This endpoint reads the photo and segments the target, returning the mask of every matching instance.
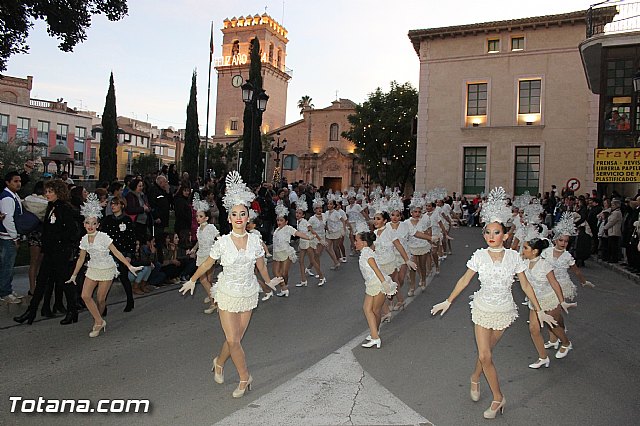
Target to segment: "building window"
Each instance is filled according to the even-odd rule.
[[[540,155],[540,146],[529,146],[527,147],[516,147],[515,180],[515,195],[520,195],[527,191],[528,191],[532,194],[537,194],[539,191]]]
[[[0,142],[7,143],[8,141],[8,129],[9,117],[8,115],[0,114]]]
[[[231,120],[230,123],[230,130],[235,131],[239,130],[238,129],[238,120]]]
[[[91,163],[95,163],[96,162],[97,148],[95,147],[91,147],[90,150],[90,161]]]
[[[519,97],[518,114],[539,114],[541,110],[541,80],[537,79],[535,80],[523,80],[519,81]]]
[[[59,145],[63,145],[67,146],[68,125],[64,124],[57,124],[56,144]]]
[[[500,50],[500,40],[498,39],[490,39],[488,40],[487,41],[487,53],[498,53]]]
[[[78,163],[82,164],[84,160],[85,148],[86,128],[82,127],[75,127],[74,151],[74,160]]]
[[[464,147],[464,179],[463,194],[478,194],[485,192],[487,153],[487,147]]]
[[[521,37],[515,37],[511,38],[511,50],[514,51],[520,51],[524,50],[524,36],[519,36]]]
[[[471,84],[467,84],[467,116],[483,116],[487,114],[487,83],[475,83]],[[475,125],[479,124],[480,121],[471,123]]]
[[[635,69],[633,65],[634,60],[611,60],[607,62],[605,106],[604,113],[604,131],[627,132],[631,131],[633,85],[632,81],[635,73]],[[638,117],[634,128],[638,129]]]
[[[271,43],[270,42],[268,53],[268,60],[270,64],[273,64],[274,54],[274,45]]]
[[[338,141],[339,129],[339,127],[337,123],[333,123],[330,127],[330,141]]]
[[[238,55],[240,50],[239,45],[239,40],[234,40],[233,42],[231,54],[234,56]]]
[[[37,141],[41,150],[43,156],[47,156],[48,154],[49,137],[50,123],[46,121],[38,121],[37,134]]]
[[[278,69],[282,69],[282,51],[283,50],[279,49],[277,51],[277,63],[276,65]]]
[[[17,129],[16,138],[23,142],[30,142],[29,137],[30,119],[26,118],[18,117],[17,120]]]

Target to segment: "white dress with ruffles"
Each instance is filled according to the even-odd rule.
[[[198,248],[196,256],[196,266],[200,266],[209,256],[212,247],[216,237],[218,237],[220,234],[217,228],[212,224],[207,224],[203,230],[201,226],[198,226],[196,233],[197,240],[198,244]]]
[[[431,246],[428,240],[422,239],[414,236],[417,231],[424,232],[420,225],[420,220],[414,225],[411,218],[407,219],[404,222],[409,230],[408,240],[407,238],[409,253],[413,255],[424,255],[430,252]]]
[[[302,218],[297,223],[297,230],[311,237],[314,235],[309,231],[310,223],[306,219]],[[317,239],[313,238],[309,240],[307,240],[300,238],[299,243],[299,248],[303,250],[311,248],[315,249],[317,245]]]
[[[553,271],[553,266],[549,262],[542,258],[541,258],[530,268],[531,260],[525,261],[528,267],[525,272],[527,279],[533,288],[540,306],[543,311],[549,311],[555,309],[558,305],[560,303],[555,292],[554,291],[549,282],[547,276],[549,272]],[[533,311],[534,308],[530,301],[528,301],[529,307]]]
[[[572,301],[577,297],[577,287],[572,281],[568,271],[571,266],[575,265],[575,261],[572,255],[566,250],[558,257],[554,257],[553,247],[549,247],[543,251],[542,256],[545,259],[553,266],[555,276],[561,287],[565,299]]]
[[[113,241],[109,235],[103,232],[97,231],[92,243],[88,241],[89,236],[85,234],[82,238],[80,242],[79,248],[86,251],[90,257],[87,266],[87,270],[85,276],[90,279],[96,281],[109,281],[118,276],[117,266],[112,256],[109,248]]]
[[[368,262],[370,258],[375,258],[375,252],[369,247],[364,247],[361,251],[359,259],[359,267],[362,275],[365,281],[365,293],[371,296],[375,296],[381,293],[392,295],[397,292],[397,285],[390,281],[390,277],[385,283],[381,282]],[[389,287],[388,283],[392,283]]]
[[[396,267],[395,247],[393,243],[394,240],[391,232],[389,232],[388,226],[385,226],[380,234],[377,229],[375,232],[376,238],[374,245],[375,245],[375,253],[376,261],[379,267],[384,274],[390,275],[395,271]]]
[[[281,228],[277,227],[273,234],[273,261],[285,261],[289,258],[293,264],[297,261],[297,256],[295,250],[291,247],[290,242],[291,239],[297,231],[296,229],[289,225],[286,225]]]
[[[312,240],[316,241],[316,245],[325,243],[325,236],[326,220],[325,215],[326,214],[322,213],[320,219],[317,215],[313,215],[308,221],[311,226],[316,233],[320,237],[319,241],[314,235]]]
[[[334,240],[344,236],[344,225],[342,221],[344,219],[346,219],[346,214],[341,210],[333,209],[335,210],[329,210],[323,214],[325,214],[327,229],[326,238]]]
[[[477,249],[467,263],[468,268],[478,273],[478,278],[481,285],[479,290],[474,293],[473,299],[470,303],[473,323],[488,329],[502,330],[508,327],[518,316],[517,308],[512,296],[511,289],[515,274],[526,271],[527,266],[515,250],[505,249],[503,257],[501,261],[496,262],[490,257],[488,249]]]
[[[352,205],[348,205],[345,210],[349,221],[356,234],[369,231],[369,227],[362,213],[365,209],[360,205],[356,203]]]
[[[398,240],[406,252],[409,253],[408,238],[411,230],[404,221],[398,223],[398,227],[394,229],[391,222],[387,223],[386,227],[391,234],[392,240]],[[394,245],[394,250],[396,266],[399,270],[399,268],[406,263],[400,253]]]
[[[219,274],[217,284],[212,287],[211,295],[218,304],[219,309],[231,312],[244,312],[252,310],[257,306],[259,287],[254,270],[257,259],[264,257],[265,253],[262,246],[260,237],[252,233],[248,233],[245,249],[238,249],[229,235],[225,235],[215,241],[211,249],[210,257],[221,262],[223,271]]]

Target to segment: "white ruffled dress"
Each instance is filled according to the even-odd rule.
[[[309,231],[310,223],[306,219],[302,218],[297,223],[297,230],[311,237],[314,235]],[[307,240],[300,238],[299,243],[299,248],[302,250],[308,249],[310,248],[315,249],[317,245],[317,239],[313,238],[309,240]]]
[[[218,304],[219,309],[230,312],[245,312],[254,309],[258,303],[259,285],[254,270],[257,259],[264,257],[265,253],[262,246],[260,237],[252,233],[248,233],[246,249],[238,249],[229,235],[225,235],[215,241],[211,249],[210,257],[221,262],[223,271],[219,274],[217,284],[212,287],[211,295]]]
[[[282,262],[287,260],[287,257],[294,264],[297,260],[297,256],[295,251],[290,244],[291,239],[297,231],[296,229],[289,225],[286,225],[281,228],[277,227],[273,234],[273,260]]]
[[[86,251],[90,257],[87,266],[87,270],[85,276],[90,279],[96,281],[110,281],[118,276],[118,272],[116,263],[111,254],[109,247],[113,241],[106,233],[97,231],[92,243],[88,241],[89,236],[85,234],[82,238],[80,242],[79,248]]]
[[[344,225],[342,221],[344,219],[346,219],[346,214],[341,210],[333,209],[335,210],[328,210],[325,214],[327,229],[326,238],[333,240],[338,239],[345,235],[344,230]]]
[[[549,311],[554,309],[558,306],[559,302],[557,297],[547,278],[547,274],[553,270],[553,266],[549,262],[542,258],[541,257],[531,268],[531,260],[526,261],[528,267],[525,272],[527,279],[533,288],[540,306],[543,311]],[[535,309],[529,300],[528,305],[531,310]]]
[[[418,238],[414,236],[417,231],[423,232],[427,230],[421,229],[422,227],[420,220],[414,225],[411,218],[408,219],[404,221],[404,222],[409,230],[408,240],[408,247],[410,254],[418,256],[419,255],[424,255],[430,252],[431,246],[428,240]]]
[[[386,275],[390,275],[395,271],[396,267],[395,247],[393,243],[393,236],[391,232],[389,232],[388,226],[385,226],[380,234],[378,229],[375,231],[376,239],[374,244],[375,248],[375,255],[376,261],[381,271]]]
[[[204,229],[200,226],[198,226],[196,233],[198,244],[198,249],[196,255],[196,266],[200,266],[209,256],[212,247],[216,237],[218,237],[220,234],[217,228],[212,224],[207,224]]]
[[[388,232],[390,232],[393,240],[398,240],[404,249],[406,253],[409,253],[409,249],[408,240],[411,229],[407,225],[404,221],[398,223],[398,227],[394,229],[392,222],[387,223]],[[395,263],[396,269],[400,269],[399,268],[406,263],[398,250],[394,245]]]
[[[488,329],[502,330],[508,327],[518,316],[517,308],[512,296],[511,289],[515,274],[526,271],[527,266],[515,250],[505,249],[502,261],[494,262],[489,254],[488,249],[477,249],[467,263],[468,268],[478,273],[478,278],[481,285],[480,289],[474,293],[473,299],[470,303],[473,323]]]
[[[397,284],[391,280],[389,276],[385,276],[385,281],[381,282],[368,262],[370,258],[375,258],[375,252],[369,247],[364,247],[361,251],[359,259],[359,267],[365,282],[365,293],[370,296],[375,296],[381,293],[388,295],[394,295],[397,291]]]
[[[575,261],[572,255],[568,251],[564,251],[558,258],[554,257],[554,247],[549,247],[543,251],[542,256],[545,259],[553,266],[555,276],[561,287],[564,296],[566,300],[573,301],[577,295],[577,286],[572,281],[568,271],[571,266],[575,265]]]
[[[326,218],[323,212],[320,217],[313,215],[308,221],[310,225],[316,233],[320,237],[320,241],[314,235],[312,239],[316,244],[325,244],[326,241],[325,238]]]

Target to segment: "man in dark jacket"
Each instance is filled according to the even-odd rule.
[[[147,196],[151,207],[155,240],[161,263],[164,259],[161,259],[162,248],[164,244],[164,235],[165,229],[168,225],[169,219],[170,201],[169,184],[167,178],[160,174],[156,179],[154,184],[150,186]]]
[[[596,198],[591,198],[590,203],[587,214],[587,222],[590,228],[592,237],[592,254],[596,254],[598,247],[598,214],[600,214],[602,210],[602,204],[600,199]]]

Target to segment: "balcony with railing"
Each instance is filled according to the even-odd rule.
[[[587,39],[601,34],[610,34],[640,31],[640,1],[618,0],[608,0],[592,6],[588,9],[587,16]]]

